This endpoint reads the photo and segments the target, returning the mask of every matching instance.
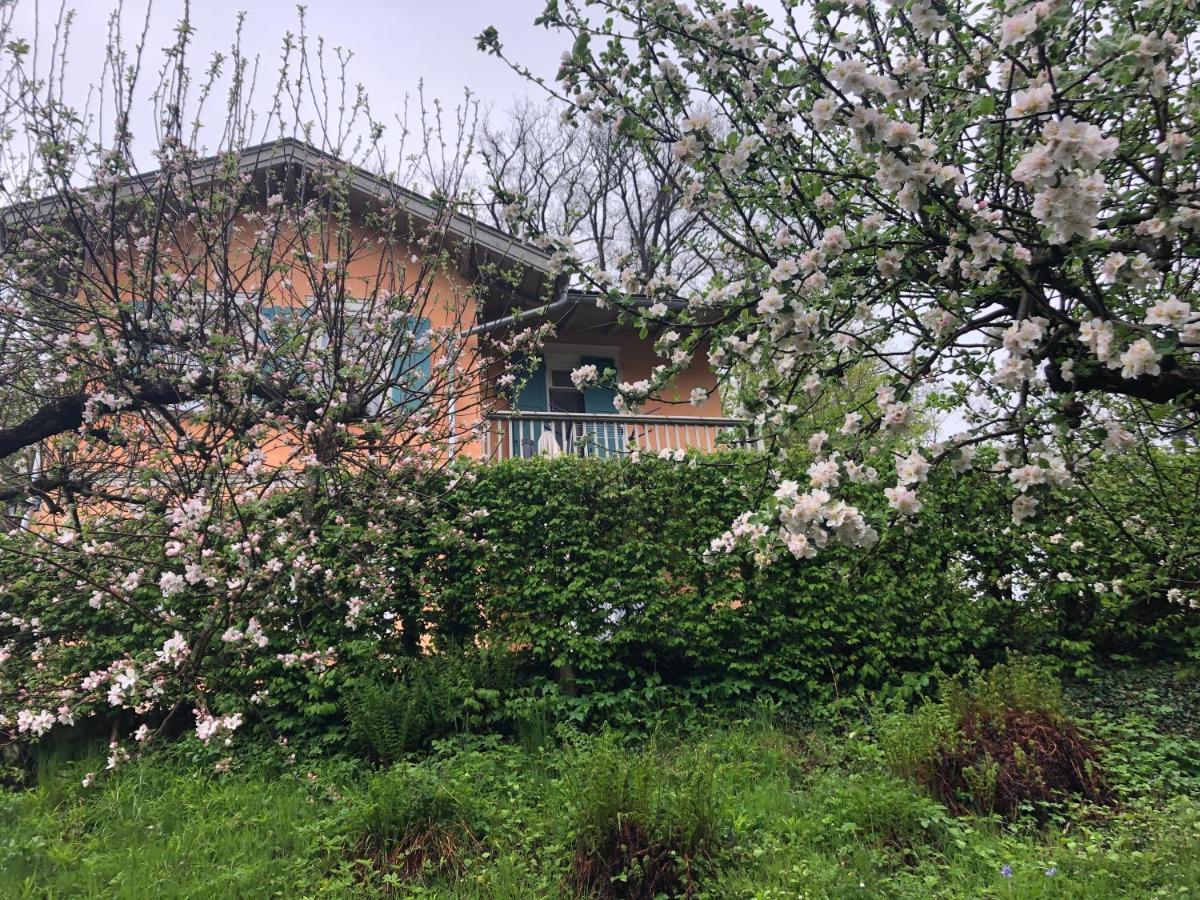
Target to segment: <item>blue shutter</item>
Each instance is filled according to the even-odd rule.
[[[256,328],[258,339],[263,346],[269,352],[279,349],[273,342],[270,329],[278,317],[281,321],[286,317],[293,313],[288,307],[265,306],[261,308],[261,315]],[[270,374],[276,371],[275,362],[269,359],[263,362],[263,369],[265,373]]]
[[[547,381],[546,367],[544,360],[539,359],[535,368],[529,373],[516,397],[516,409],[520,411],[539,412],[548,412]],[[524,375],[526,367],[522,364],[517,370],[517,375]]]
[[[621,452],[625,449],[625,434],[623,425],[610,422],[588,423],[585,430],[590,436],[595,448],[593,453],[601,457]],[[616,392],[614,388],[606,386],[599,386],[583,390],[585,412],[592,413],[615,414],[616,410],[614,402]],[[615,360],[611,358],[583,356],[580,365],[594,365],[601,375],[607,370],[616,370]]]
[[[412,409],[421,404],[431,378],[431,366],[432,346],[413,346],[408,353],[394,361],[391,373],[392,386],[389,391],[389,396],[393,403]],[[415,326],[411,318],[405,320],[400,327],[413,331],[415,344],[430,331],[430,320],[422,317],[415,320]]]
[[[547,391],[547,377],[544,359],[538,359],[535,366],[530,367],[528,357],[519,357],[512,360],[510,370],[524,380],[515,396],[509,396],[514,410],[524,412],[545,412],[549,409]],[[518,458],[534,456],[545,422],[516,419],[511,422],[512,455]]]
[[[583,390],[585,411],[592,413],[616,413],[614,402],[616,392],[612,387],[600,386]],[[611,358],[589,357],[581,357],[581,365],[594,365],[599,373],[603,374],[608,369],[616,370],[615,360]]]
[[[296,316],[297,310],[291,307],[283,306],[262,306],[257,330],[261,342],[269,346],[271,345],[271,338],[270,331],[276,320],[283,322]]]

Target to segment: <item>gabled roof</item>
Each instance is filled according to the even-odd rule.
[[[398,205],[404,215],[419,227],[432,225],[445,219],[444,210],[435,202],[386,178],[346,162],[307,143],[294,138],[281,139],[247,147],[237,152],[238,171],[256,176],[274,172],[287,179],[333,165],[348,166],[352,202],[385,202]],[[473,278],[483,265],[495,265],[503,269],[522,269],[516,292],[518,305],[543,297],[550,266],[550,257],[546,252],[473,218],[455,212],[446,224],[450,241],[464,252],[457,255],[466,275]],[[4,233],[1,242],[13,230],[51,217],[60,207],[60,198],[53,196],[0,209],[0,228]],[[159,175],[157,170],[128,177],[117,188],[118,198],[133,198],[151,189]],[[191,174],[201,180],[226,165],[227,153],[202,159],[191,168]]]

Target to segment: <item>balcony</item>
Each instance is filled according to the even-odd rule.
[[[753,436],[748,421],[724,418],[576,413],[496,411],[488,415],[483,436],[483,455],[485,459],[527,458],[539,455],[568,455],[603,457],[627,454],[635,450],[655,455],[664,450],[692,449],[709,452],[724,449],[762,449],[761,440]]]

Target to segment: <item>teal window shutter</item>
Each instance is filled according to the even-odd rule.
[[[413,346],[408,353],[394,361],[391,374],[392,385],[389,391],[389,396],[393,403],[411,408],[418,406],[425,397],[423,396],[431,379],[431,366],[432,346]],[[411,326],[412,319],[406,320],[404,327],[412,329],[415,344],[430,331],[430,320],[423,317],[416,320],[415,325]]]
[[[587,424],[586,429],[594,446],[594,453],[599,456],[607,456],[611,453],[619,453],[625,449],[625,435],[624,426],[614,422],[595,422]],[[583,391],[585,413],[616,414],[614,401],[616,393],[614,388],[607,386],[596,386]],[[580,359],[581,365],[594,365],[599,373],[603,374],[607,370],[616,370],[616,361],[611,358],[585,356]]]
[[[256,330],[259,342],[270,351],[279,350],[272,336],[271,330],[276,321],[286,321],[293,313],[287,307],[265,306],[261,308],[261,315]],[[276,364],[269,359],[263,362],[264,373],[270,374],[276,372]]]
[[[536,367],[526,373],[528,364],[518,363],[516,370],[517,375],[526,377],[516,397],[515,405],[517,410],[533,412],[548,412],[547,381],[546,368],[544,359],[538,359]]]
[[[586,412],[595,413],[616,413],[614,402],[616,391],[611,387],[599,386],[584,390],[584,408]],[[594,365],[599,373],[603,374],[608,369],[616,370],[616,361],[611,358],[583,356],[580,361],[582,365]]]

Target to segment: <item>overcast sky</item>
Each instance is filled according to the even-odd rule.
[[[342,47],[353,53],[347,80],[365,85],[377,119],[389,121],[402,110],[405,93],[415,94],[419,80],[424,79],[427,92],[451,107],[461,103],[465,86],[470,88],[484,105],[501,115],[518,97],[539,97],[538,89],[508,69],[502,61],[477,51],[474,38],[489,24],[498,27],[507,53],[551,80],[568,39],[532,24],[544,5],[538,0],[307,0],[307,31],[313,37],[322,36],[329,47]],[[285,32],[299,29],[295,0],[200,0],[191,4],[191,19],[195,29],[193,67],[202,69],[213,50],[226,50],[233,40],[238,11],[247,12],[242,46],[261,57],[259,96],[265,104]],[[67,0],[67,6],[75,10],[66,83],[75,103],[83,105],[88,85],[99,79],[108,17],[116,5],[115,0]],[[60,0],[18,0],[15,32],[31,41],[40,16],[40,47],[48,47]],[[184,12],[184,0],[154,0],[147,48],[155,65],[162,61],[160,49],[173,43],[175,25]],[[145,14],[148,0],[125,0],[123,18],[129,44],[134,41]],[[135,117],[134,132],[150,128],[148,109],[140,125]]]

